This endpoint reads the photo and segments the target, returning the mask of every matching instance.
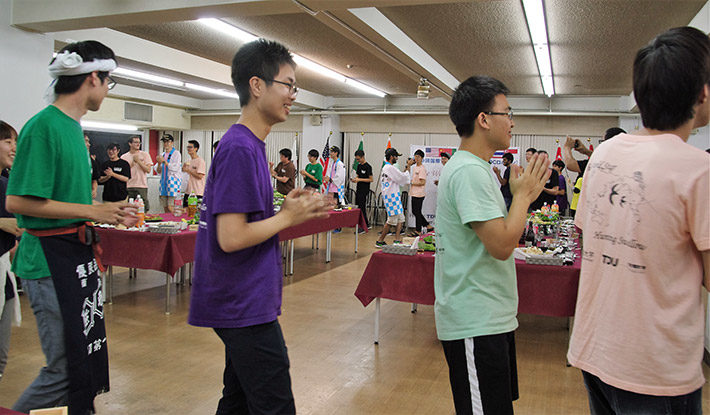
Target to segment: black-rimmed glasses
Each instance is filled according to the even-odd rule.
[[[288,91],[290,95],[294,95],[294,96],[298,94],[299,90],[295,83],[291,83],[280,81],[273,79],[262,79],[265,81],[270,82],[274,82],[283,85],[287,86],[289,89]]]
[[[483,111],[484,114],[491,115],[502,115],[507,116],[511,121],[513,117],[513,110],[509,110],[508,112],[499,112],[487,111]]]
[[[107,76],[108,82],[108,89],[111,90],[116,86],[116,81],[109,75]]]

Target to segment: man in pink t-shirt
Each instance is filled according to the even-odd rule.
[[[424,152],[419,148],[414,154],[415,165],[412,166],[411,173],[412,177],[410,187],[410,194],[412,202],[412,212],[415,218],[415,230],[408,236],[418,236],[420,231],[424,229],[432,232],[433,228],[429,223],[424,216],[422,212],[423,203],[426,195],[426,186],[427,170],[423,164]]]
[[[129,151],[121,156],[122,159],[128,162],[131,168],[131,176],[127,183],[128,198],[136,198],[139,194],[144,202],[145,212],[148,212],[150,208],[147,191],[147,173],[150,172],[153,165],[151,155],[147,152],[141,150],[141,136],[136,135],[128,139]]]
[[[575,222],[582,229],[584,246],[575,321],[568,356],[570,364],[582,369],[592,414],[625,414],[629,413],[702,414],[701,389],[705,382],[702,371],[704,320],[703,296],[710,280],[710,155],[686,143],[692,130],[709,124],[710,116],[710,38],[697,29],[685,27],[668,30],[639,51],[634,62],[633,87],[644,128],[633,135],[621,134],[599,145],[590,158],[585,174]]]
[[[197,155],[199,148],[199,142],[195,140],[189,140],[187,147],[188,154],[191,158],[182,166],[182,171],[188,173],[188,182],[187,191],[184,197],[184,206],[187,206],[187,199],[192,192],[201,200],[204,193],[206,178],[206,164],[204,160]]]

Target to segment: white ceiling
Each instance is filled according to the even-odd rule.
[[[117,52],[120,66],[230,91],[229,64],[241,42],[194,21],[204,17],[218,18],[254,35],[276,40],[287,45],[291,51],[388,94],[384,99],[375,99],[358,89],[299,66],[295,74],[302,91],[297,102],[302,108],[326,110],[386,106],[410,107],[420,77],[426,77],[433,84],[430,104],[416,107],[428,110],[443,107],[452,91],[443,78],[425,69],[424,58],[433,59],[459,82],[474,74],[487,74],[503,80],[520,106],[540,110],[564,109],[582,111],[630,111],[631,67],[636,51],[657,34],[669,28],[688,24],[708,4],[707,0],[544,0],[556,94],[551,100],[544,96],[521,0],[432,1],[402,0],[357,1],[291,0],[154,0],[150,2],[117,2],[113,0],[13,0],[13,22],[16,27],[53,34],[58,48],[69,40],[99,39]],[[135,81],[120,80],[115,95],[198,110],[237,108],[236,102],[201,92],[178,90]],[[408,53],[381,27],[366,24],[348,9],[372,7],[421,48],[423,54]]]

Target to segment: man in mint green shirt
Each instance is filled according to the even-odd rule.
[[[6,209],[16,215],[19,226],[27,229],[19,245],[12,269],[21,279],[37,322],[39,338],[46,358],[46,365],[13,406],[14,411],[27,413],[34,409],[68,405],[70,413],[81,415],[94,413],[93,401],[96,394],[108,391],[108,359],[100,278],[91,243],[92,228],[83,224],[88,220],[115,224],[126,221],[129,203],[92,204],[91,165],[80,123],[81,118],[88,110],[97,111],[113,83],[108,73],[117,67],[113,51],[99,42],[86,41],[66,45],[49,65],[50,76],[55,79],[50,88],[50,105],[30,119],[22,129],[18,138],[17,152],[7,190]]]
[[[514,332],[518,325],[516,317],[518,302],[514,259],[512,253],[524,228],[527,207],[540,193],[549,175],[547,158],[534,156],[524,174],[516,165],[510,176],[510,186],[514,198],[508,213],[497,182],[493,179],[488,162],[496,151],[509,148],[513,126],[512,112],[506,97],[508,90],[503,83],[493,78],[478,76],[467,79],[455,90],[448,112],[461,139],[460,147],[443,169],[439,182],[437,205],[437,248],[435,266],[435,313],[437,333],[442,344],[449,368],[450,380],[457,414],[513,414],[512,401],[518,398]]]

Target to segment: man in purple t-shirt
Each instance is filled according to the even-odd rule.
[[[232,79],[242,107],[241,117],[222,138],[212,161],[205,189],[196,246],[194,278],[188,322],[192,325],[213,328],[225,345],[226,358],[223,395],[218,404],[217,414],[294,414],[295,408],[289,372],[289,361],[284,340],[277,318],[280,313],[282,288],[281,261],[277,234],[284,229],[312,219],[327,217],[328,206],[319,194],[296,189],[287,194],[279,214],[273,215],[273,191],[265,150],[265,139],[274,124],[285,121],[298,91],[295,85],[295,64],[288,50],[278,43],[260,39],[243,45],[234,57],[232,65]],[[234,175],[234,165],[254,174],[249,181]]]

